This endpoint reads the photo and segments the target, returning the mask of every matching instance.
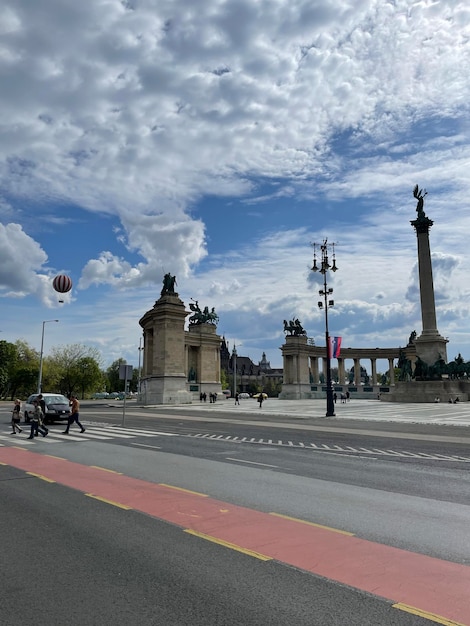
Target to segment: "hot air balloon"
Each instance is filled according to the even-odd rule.
[[[71,278],[65,275],[59,275],[54,278],[53,283],[53,287],[57,292],[62,293],[66,293],[71,290],[72,286],[72,282]]]

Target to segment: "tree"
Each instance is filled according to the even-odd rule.
[[[106,371],[106,375],[107,381],[106,388],[108,392],[119,391],[124,391],[124,387],[125,381],[119,378],[119,373],[120,365],[124,365],[127,364],[126,360],[120,357],[111,364]]]
[[[39,355],[37,351],[32,348],[23,340],[19,340],[12,344],[5,342],[0,342],[0,378],[6,375],[8,380],[3,379],[3,383],[0,383],[0,397],[6,398],[8,395],[12,400],[16,397],[23,398],[28,396],[36,390],[39,372]]]
[[[229,381],[229,377],[225,369],[221,369],[220,372],[220,378],[222,391],[230,388],[229,386],[230,382]],[[233,376],[232,378],[232,388],[233,386]]]
[[[91,357],[84,357],[78,360],[74,368],[75,378],[76,384],[80,390],[82,400],[85,396],[85,393],[97,391],[97,390],[102,388],[103,384],[103,376],[97,361]]]
[[[7,396],[10,386],[11,375],[16,365],[18,358],[18,354],[15,345],[3,340],[4,341],[0,341],[0,397],[4,398]]]
[[[84,384],[86,389],[96,390],[102,386],[102,376],[100,368],[101,355],[97,349],[80,344],[72,344],[58,348],[53,348],[51,356],[44,360],[45,370],[45,377],[50,381],[54,381],[54,387],[65,395],[69,396],[79,390],[83,392]]]

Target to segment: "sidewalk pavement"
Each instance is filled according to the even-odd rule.
[[[453,404],[441,403],[392,403],[363,399],[352,399],[345,403],[338,402],[334,405],[335,417],[327,417],[324,422],[333,423],[349,420],[369,422],[385,422],[470,427],[470,402]],[[261,408],[255,399],[246,399],[240,400],[240,405],[235,405],[233,398],[219,400],[214,403],[194,403],[190,405],[160,405],[151,408],[161,408],[171,412],[175,411],[182,412],[186,409],[193,411],[200,411],[206,414],[225,412],[230,413],[232,417],[238,415],[243,419],[265,419],[287,418],[291,421],[316,420],[326,417],[326,400],[280,400],[276,398],[269,398],[264,401]]]

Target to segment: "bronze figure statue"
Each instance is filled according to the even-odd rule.
[[[216,325],[219,320],[219,318],[215,311],[213,306],[210,312],[208,306],[204,307],[204,309],[202,312],[199,306],[198,301],[194,301],[193,300],[194,304],[190,302],[189,307],[193,313],[189,319],[190,325],[195,325],[199,324],[208,323]]]
[[[425,216],[424,207],[424,198],[427,194],[427,191],[422,189],[420,190],[418,185],[417,184],[414,188],[413,193],[414,197],[418,200],[416,209],[418,216],[418,218],[423,218],[427,216]]]
[[[167,295],[170,294],[175,294],[176,278],[176,276],[172,276],[169,272],[164,275],[163,282],[163,287],[161,292],[161,296]]]
[[[287,320],[284,320],[284,332],[288,333],[292,336],[306,336],[306,332],[300,323],[299,319],[293,319],[288,324]]]

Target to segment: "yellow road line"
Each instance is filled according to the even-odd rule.
[[[133,508],[132,507],[106,499],[102,497],[98,496],[89,493],[85,493],[86,496],[100,501],[111,505],[125,510],[130,510]]]
[[[54,483],[57,482],[44,476],[36,473],[30,472],[26,472],[26,474],[33,476],[50,483]]]
[[[184,532],[212,542],[220,545],[234,550],[253,557],[258,559],[264,561],[272,560],[272,557],[267,556],[255,551],[250,550],[237,545],[200,532],[189,529],[185,529]]]
[[[304,520],[292,517],[278,513],[274,512],[270,512],[269,514],[274,516],[304,524],[323,529],[333,532],[339,533],[348,536],[354,536],[354,533],[319,524]]]
[[[158,485],[165,487],[176,490],[191,494],[196,495],[203,497],[209,497],[207,496],[209,495],[198,492],[183,488],[166,484],[162,483]]]
[[[0,462],[0,465],[6,466],[9,464],[2,462]]]
[[[451,620],[433,613],[428,612],[412,606],[401,603],[397,603],[393,605],[393,607],[406,612],[416,615],[445,626],[465,626],[465,624]]]
[[[44,454],[43,456],[60,460],[66,460],[65,458],[52,455],[48,454]]]
[[[92,465],[91,468],[97,469],[111,473],[122,475],[122,473],[106,468]]]

